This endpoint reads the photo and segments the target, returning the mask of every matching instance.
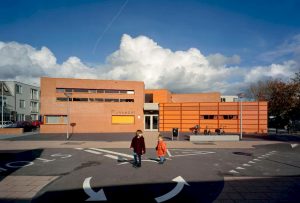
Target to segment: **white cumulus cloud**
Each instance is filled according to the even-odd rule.
[[[62,63],[58,64],[54,54],[46,47],[38,49],[26,44],[22,44],[15,42],[0,42],[0,79],[13,80],[18,80],[29,83],[38,83],[41,76],[104,79],[131,80],[145,81],[146,88],[166,88],[176,92],[190,92],[219,91],[226,94],[234,94],[247,86],[247,84],[261,79],[272,78],[290,78],[300,65],[291,60],[278,64],[271,64],[267,66],[258,66],[247,68],[239,66],[241,60],[238,55],[226,56],[218,53],[207,56],[203,55],[199,49],[193,48],[181,51],[174,51],[162,47],[151,39],[145,36],[139,36],[134,38],[125,34],[121,37],[120,48],[107,57],[105,64],[98,66],[87,65],[76,56],[72,56]]]

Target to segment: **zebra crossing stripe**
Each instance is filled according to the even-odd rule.
[[[95,154],[103,154],[101,152],[90,150],[85,150],[83,151]]]

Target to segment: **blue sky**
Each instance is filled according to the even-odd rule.
[[[277,78],[287,80],[300,69],[300,0],[280,0],[183,0],[71,0],[1,0],[0,5],[0,79],[19,80],[25,82],[38,82],[40,76],[110,79],[143,80],[147,88],[168,88],[176,92],[221,91],[222,93],[234,94],[255,81]]]
[[[269,1],[253,0],[249,1],[233,0],[182,1],[174,0],[153,0],[149,1],[139,0],[129,0],[122,12],[102,38],[93,52],[95,44],[105,29],[124,3],[126,1],[94,0],[61,1],[57,0],[44,1],[22,0],[5,0],[0,2],[0,41],[16,41],[20,43],[26,43],[36,47],[46,46],[55,54],[59,62],[66,60],[69,56],[76,55],[87,63],[103,63],[106,56],[118,49],[122,34],[126,33],[132,36],[144,35],[156,41],[159,45],[175,50],[185,50],[191,47],[199,48],[203,54],[221,53],[225,55],[237,54],[241,56],[241,62],[246,66],[265,63],[257,58],[261,53],[274,49],[290,37],[300,32],[300,1]]]

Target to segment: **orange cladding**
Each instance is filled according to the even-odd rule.
[[[213,134],[216,128],[223,128],[226,133],[236,133],[240,132],[240,102],[196,102],[194,103],[164,103],[160,104],[159,121],[159,131],[171,131],[172,128],[179,128],[181,132],[187,132],[196,125],[200,125],[200,131],[203,132],[207,127]],[[242,114],[243,132],[248,133],[267,133],[267,102],[242,102]]]

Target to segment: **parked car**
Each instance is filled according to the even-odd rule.
[[[9,126],[9,128],[23,128],[24,130],[24,132],[32,131],[33,127],[34,128],[31,122],[27,121],[20,121],[16,122]]]
[[[35,120],[31,122],[31,123],[34,129],[35,128],[39,128],[41,124],[42,125],[44,123],[38,120]]]
[[[6,128],[12,125],[14,123],[11,121],[3,121],[3,126],[1,121],[0,123],[0,128],[3,128],[1,127]]]

